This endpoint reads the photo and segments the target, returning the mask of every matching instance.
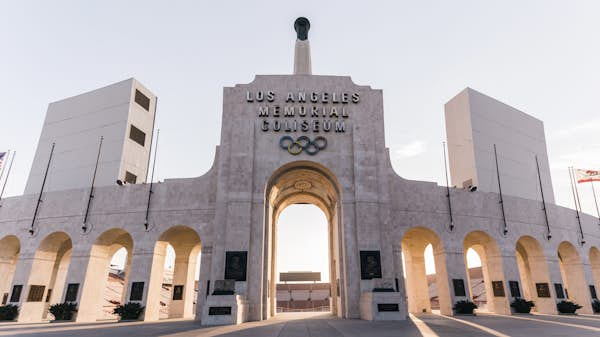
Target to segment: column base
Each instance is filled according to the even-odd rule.
[[[407,319],[406,303],[399,292],[366,292],[361,294],[360,303],[360,311],[361,319],[373,321],[396,320],[403,320]]]
[[[241,295],[209,295],[203,307],[201,322],[201,325],[205,326],[224,325],[231,325],[240,324],[247,321],[248,307],[248,302],[245,296]]]

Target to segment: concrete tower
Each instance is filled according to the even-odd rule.
[[[541,200],[540,178],[541,178],[545,202],[554,203],[554,193],[550,174],[543,122],[525,113],[470,88],[466,88],[445,104],[446,129],[452,185],[462,188],[476,186],[479,191],[498,193],[498,171],[499,175],[503,194],[534,200]],[[496,144],[498,163],[497,173],[494,150]]]
[[[35,156],[27,182],[24,194],[39,193],[49,159],[52,143],[56,143],[49,169],[44,191],[54,191],[81,188],[86,188],[90,186],[98,152],[100,137],[104,136],[95,185],[100,186],[114,185],[117,179],[131,183],[142,183],[146,181],[156,106],[156,96],[135,79],[131,78],[99,89],[49,104]]]

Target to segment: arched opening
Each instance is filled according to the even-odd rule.
[[[428,228],[420,227],[414,227],[407,231],[402,239],[402,254],[407,297],[408,297],[408,309],[410,313],[414,313],[431,312],[432,308],[439,307],[441,314],[452,315],[452,306],[445,262],[445,253],[441,240],[437,234]],[[431,244],[434,268],[429,267],[429,276],[427,265],[432,265],[426,263],[426,249]]]
[[[157,320],[163,318],[193,318],[195,314],[197,295],[196,281],[198,277],[201,241],[196,231],[186,226],[175,226],[161,234],[155,245],[145,313],[144,320]]]
[[[593,281],[594,279],[594,289],[589,289],[593,296],[595,294],[596,300],[598,296],[598,292],[600,289],[600,250],[596,247],[591,247],[589,253],[589,259],[592,271]]]
[[[552,286],[550,280],[547,261],[542,247],[538,241],[530,236],[522,236],[517,242],[515,247],[517,264],[518,266],[521,284],[520,290],[524,299],[533,301],[535,305],[532,310],[540,313],[551,314],[556,313],[556,308],[550,287]]]
[[[72,250],[72,242],[70,237],[64,232],[54,232],[43,239],[40,244],[34,255],[25,294],[20,310],[19,321],[40,321],[48,316],[48,309],[50,305],[62,302],[62,296],[63,292]]]
[[[130,253],[133,248],[133,239],[129,233],[121,229],[114,228],[106,231],[99,235],[92,246],[82,291],[77,321],[91,321],[118,318],[112,313],[114,308],[125,302],[125,286],[129,272],[131,258]]]
[[[575,247],[570,243],[564,240],[559,246],[557,251],[562,279],[563,283],[564,297],[584,307],[579,312],[591,313],[591,301],[589,291],[587,286],[583,269],[583,263]],[[561,298],[560,290],[556,288],[558,298]]]
[[[295,204],[287,207],[280,214],[276,228],[276,237],[275,241],[278,245],[276,252],[276,268],[275,273],[277,282],[276,289],[276,308],[278,313],[285,312],[330,311],[330,301],[329,254],[327,226],[328,227],[326,215],[316,206],[309,204]]]
[[[0,241],[0,293],[2,296],[2,300],[1,304],[5,305],[8,301],[9,294],[20,250],[20,243],[17,237],[13,235],[3,237]]]
[[[468,248],[465,257],[467,272],[467,280],[470,291],[472,301],[478,306],[478,310],[487,310],[487,294],[481,260],[480,256],[474,248]]]
[[[279,277],[277,270],[278,243],[277,238],[279,217],[289,205],[310,204],[319,208],[325,216],[326,225],[327,247],[329,254],[327,261],[330,282],[325,292],[329,294],[330,309],[333,314],[342,317],[346,317],[345,302],[344,298],[345,290],[343,277],[339,267],[343,264],[339,239],[341,235],[338,222],[341,217],[340,188],[336,178],[328,169],[316,163],[305,161],[300,161],[285,165],[276,171],[267,182],[265,193],[265,238],[268,242],[268,250],[264,262],[267,267],[263,272],[263,319],[275,316],[277,312],[277,281]]]
[[[496,313],[506,314],[510,313],[510,309],[509,305],[504,276],[502,256],[495,240],[489,235],[481,230],[468,233],[463,242],[463,250],[465,258],[465,264],[467,267],[467,276],[473,302],[479,302],[485,306],[478,310],[485,310]],[[481,262],[479,271],[474,268],[469,268],[469,251],[471,248],[475,253]],[[481,286],[483,282],[483,290]],[[471,255],[474,259],[473,253]]]

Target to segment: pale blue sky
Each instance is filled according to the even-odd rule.
[[[568,165],[600,169],[600,42],[600,1],[313,1],[14,1],[0,1],[0,150],[13,149],[19,151],[5,195],[22,194],[32,160],[48,103],[132,77],[138,79],[159,96],[157,123],[161,130],[158,179],[199,176],[210,168],[219,141],[223,87],[252,81],[254,74],[291,74],[295,34],[291,25],[297,16],[307,16],[311,21],[310,39],[314,74],[351,75],[355,82],[384,90],[386,140],[398,175],[411,179],[443,182],[441,142],[445,139],[443,104],[467,86],[503,101],[544,121],[556,198],[559,204],[572,205],[566,169]],[[595,215],[588,186],[583,186],[584,209]]]

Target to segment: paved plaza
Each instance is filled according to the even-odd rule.
[[[152,323],[132,322],[105,322],[92,324],[62,323],[38,323],[32,324],[0,323],[0,336],[31,336],[66,337],[73,336],[116,337],[120,336],[135,337],[155,337],[159,336],[180,337],[234,336],[239,337],[339,337],[346,336],[390,337],[394,336],[411,337],[437,337],[496,336],[496,337],[571,336],[583,337],[600,336],[600,316],[586,315],[569,316],[547,315],[522,315],[508,316],[481,314],[477,316],[464,316],[450,317],[433,314],[413,315],[409,321],[384,321],[372,322],[361,320],[342,320],[323,313],[279,314],[277,318],[264,321],[250,322],[235,326],[201,327],[198,322],[189,320],[170,320]]]

